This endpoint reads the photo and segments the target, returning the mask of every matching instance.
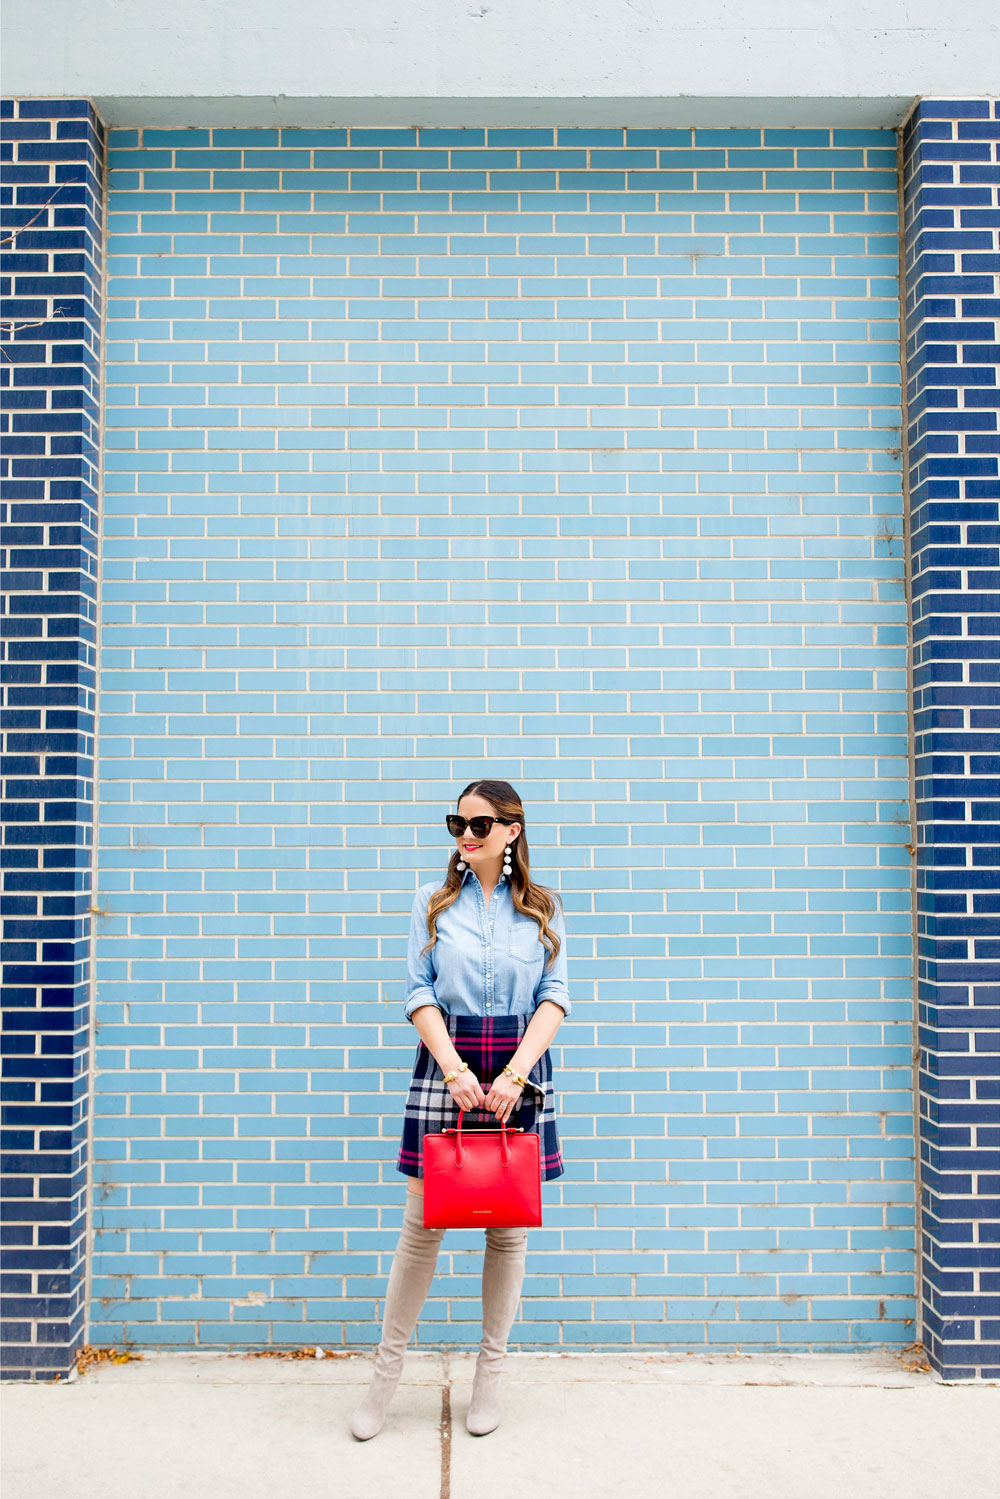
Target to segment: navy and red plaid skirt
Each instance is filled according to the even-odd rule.
[[[408,1176],[423,1177],[422,1142],[425,1132],[436,1133],[456,1125],[459,1112],[435,1057],[421,1040],[417,1047],[413,1073],[405,1103],[397,1169]],[[442,1013],[458,1055],[474,1071],[485,1093],[513,1056],[531,1018],[527,1015],[480,1017]],[[565,1171],[558,1134],[550,1056],[547,1048],[528,1074],[528,1083],[507,1122],[540,1134],[541,1180],[552,1180],[562,1175]],[[462,1129],[498,1127],[493,1111],[480,1109],[465,1113]]]

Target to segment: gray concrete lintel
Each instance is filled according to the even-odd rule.
[[[595,97],[402,97],[182,96],[172,97],[96,95],[92,101],[103,120],[112,128],[240,127],[244,128],[307,127],[528,127],[569,126],[653,128],[822,128],[893,129],[900,125],[915,101],[908,95],[877,97],[731,97],[685,96],[655,98]]]

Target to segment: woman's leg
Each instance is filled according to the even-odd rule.
[[[351,1418],[351,1433],[361,1441],[372,1437],[381,1429],[402,1371],[404,1353],[423,1306],[434,1275],[438,1252],[445,1229],[424,1229],[423,1224],[423,1182],[412,1178],[405,1196],[403,1222],[393,1259],[386,1290],[381,1340],[377,1349],[371,1386]]]
[[[482,1275],[483,1335],[477,1360],[472,1395],[466,1418],[467,1429],[473,1434],[482,1435],[494,1430],[500,1421],[500,1372],[505,1358],[509,1333],[517,1314],[524,1274],[528,1231],[526,1227],[491,1227],[487,1228]]]

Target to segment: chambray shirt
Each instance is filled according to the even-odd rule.
[[[413,902],[408,946],[405,1015],[409,1020],[418,1007],[432,1003],[447,1014],[482,1016],[531,1015],[542,1000],[553,1000],[569,1015],[565,926],[559,903],[549,925],[559,936],[561,944],[556,960],[544,971],[550,952],[541,942],[538,922],[516,910],[508,880],[500,879],[487,904],[481,882],[471,868],[465,869],[457,900],[437,917],[437,941],[429,951],[421,955],[421,949],[429,940],[426,917],[430,897],[442,886],[440,880],[421,885]]]

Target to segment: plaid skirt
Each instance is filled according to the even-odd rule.
[[[457,1124],[459,1112],[435,1057],[421,1040],[417,1047],[412,1077],[405,1103],[397,1170],[413,1177],[423,1177],[422,1142],[425,1132],[437,1133]],[[485,1092],[513,1056],[531,1018],[527,1015],[485,1017],[443,1014],[458,1056],[474,1071]],[[528,1082],[510,1117],[509,1123],[540,1134],[541,1180],[552,1180],[565,1172],[557,1128],[550,1055],[547,1049],[528,1073]],[[466,1113],[462,1129],[497,1127],[493,1111],[480,1109]]]

